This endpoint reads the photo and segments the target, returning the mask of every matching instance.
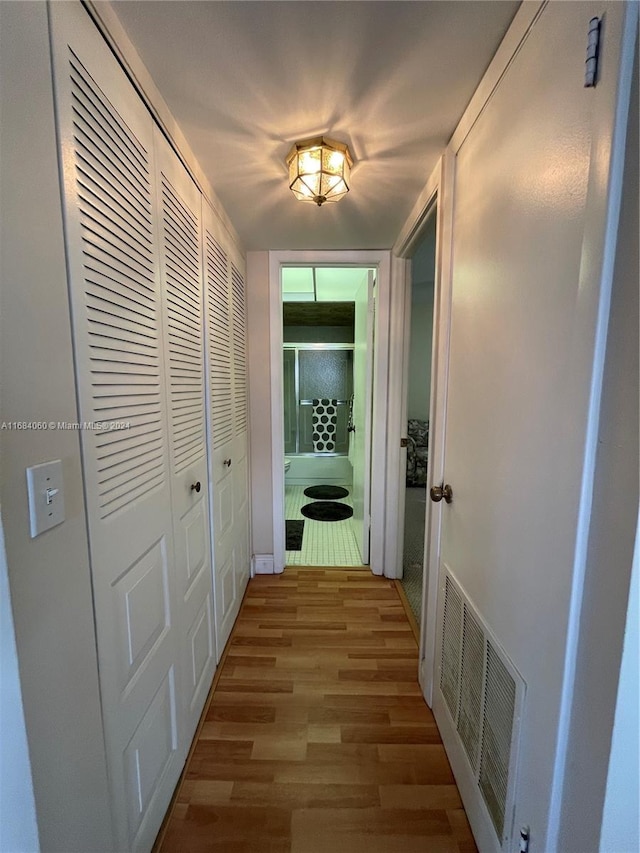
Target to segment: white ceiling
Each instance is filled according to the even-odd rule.
[[[113,7],[171,109],[247,249],[348,249],[389,248],[396,238],[519,5],[515,0],[383,0],[379,2],[339,0],[204,0],[116,0]],[[321,207],[297,201],[289,190],[284,159],[293,141],[322,133],[348,143],[355,158],[350,193],[339,202]]]

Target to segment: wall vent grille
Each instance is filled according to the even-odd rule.
[[[525,684],[513,664],[499,646],[491,632],[451,573],[445,569],[444,588],[444,603],[440,637],[440,669],[438,681],[441,693],[454,725],[500,843],[507,850],[513,830],[507,817],[512,814],[515,791],[515,772],[520,723],[524,702]]]
[[[456,719],[457,712],[460,680],[460,643],[462,623],[462,599],[450,578],[446,576],[445,587],[444,614],[442,635],[440,685],[441,690],[453,719]]]
[[[478,767],[482,714],[482,696],[485,648],[483,631],[469,608],[464,606],[464,623],[462,635],[462,657],[460,687],[460,697],[457,724],[457,729],[474,772]]]
[[[479,784],[498,836],[502,837],[504,829],[513,723],[514,719],[516,686],[513,678],[491,642],[487,640],[486,683],[484,697],[482,721],[482,748],[480,761]]]

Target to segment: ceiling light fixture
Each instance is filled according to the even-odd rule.
[[[335,202],[342,198],[349,190],[350,172],[353,161],[348,145],[320,136],[295,143],[286,158],[289,174],[289,187],[299,201],[313,202],[319,206],[326,202]]]

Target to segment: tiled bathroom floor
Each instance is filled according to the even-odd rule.
[[[301,507],[313,500],[304,495],[305,485],[285,485],[285,519],[301,519],[305,521],[302,547],[301,551],[286,551],[286,565],[329,566],[362,566],[361,558],[352,528],[351,519],[335,522],[321,522],[305,518],[300,511]],[[339,502],[352,506],[351,493]]]

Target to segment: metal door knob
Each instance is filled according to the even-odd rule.
[[[451,503],[453,498],[452,489],[449,484],[431,487],[430,492],[431,501],[438,502],[444,499],[447,504]]]
[[[202,482],[198,481],[197,482],[191,485],[191,491],[194,491],[198,493],[201,491],[201,483]]]
[[[230,458],[229,459],[225,459],[222,464],[226,467],[231,467],[232,461]]]

